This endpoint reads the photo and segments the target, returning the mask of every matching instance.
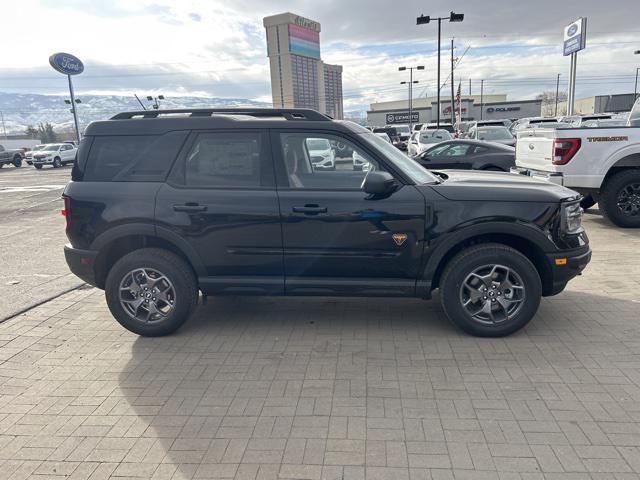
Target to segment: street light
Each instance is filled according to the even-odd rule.
[[[464,14],[455,13],[452,10],[449,17],[438,17],[432,19],[438,21],[438,52],[437,75],[437,126],[439,129],[440,123],[440,67],[441,45],[441,21],[447,19],[451,22],[462,22],[464,19]],[[416,24],[419,25],[427,24],[431,22],[432,18],[421,14],[416,20]]]
[[[413,84],[419,83],[419,81],[413,81],[412,77],[414,69],[419,70],[424,70],[424,66],[420,65],[415,67],[409,67],[403,66],[398,68],[399,71],[403,71],[410,70],[410,78],[409,82],[403,81],[399,83],[404,84],[408,84],[409,88],[409,97],[408,101],[409,113],[409,125],[410,133],[413,133],[412,110],[412,96]]]

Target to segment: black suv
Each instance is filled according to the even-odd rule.
[[[111,313],[126,328],[145,337],[168,334],[179,328],[193,312],[199,295],[288,295],[429,297],[438,287],[446,315],[465,331],[482,336],[505,336],[523,327],[536,313],[541,297],[557,294],[591,260],[588,239],[581,226],[580,195],[563,187],[524,176],[493,172],[429,171],[368,130],[351,122],[335,121],[313,110],[266,109],[262,110],[206,109],[123,113],[88,126],[63,200],[69,241],[64,253],[71,270],[85,281],[104,290]],[[346,163],[333,170],[314,169],[313,157],[327,155],[326,144],[345,143],[365,166],[361,171]]]

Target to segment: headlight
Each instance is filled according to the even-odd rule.
[[[581,221],[582,221],[583,211],[578,201],[577,203],[564,204],[562,208],[562,215],[561,228],[563,233],[570,234],[575,234],[583,231]]]

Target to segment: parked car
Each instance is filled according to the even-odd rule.
[[[352,154],[353,169],[357,171],[368,171],[370,168],[370,163],[362,156],[356,151],[354,150]],[[387,134],[382,132],[374,133],[374,134],[388,143],[392,144],[391,140]]]
[[[530,128],[534,125],[538,124],[551,123],[557,123],[561,120],[559,118],[551,117],[529,117],[525,118],[522,118],[513,123],[509,128],[512,134],[515,136],[517,132],[525,129]]]
[[[411,157],[416,156],[419,152],[418,141],[419,139],[420,131],[414,131],[410,137],[410,138],[407,145],[407,155]]]
[[[479,170],[498,171],[509,172],[511,168],[515,166],[515,148],[499,144],[467,139],[458,139],[443,142],[431,147],[413,158],[424,167],[430,169],[456,169]]]
[[[24,151],[21,149],[7,149],[2,145],[0,145],[0,169],[5,165],[11,164],[15,167],[21,167],[24,156]]]
[[[39,151],[45,148],[47,144],[40,144],[42,145],[37,145],[32,148],[31,150],[26,150],[24,159],[28,165],[32,165],[32,158],[34,153]]]
[[[335,170],[336,166],[335,157],[335,151],[331,144],[331,142],[325,138],[307,138],[305,142],[313,169],[316,170]]]
[[[422,130],[417,138],[417,142],[416,149],[418,154],[422,152],[433,145],[447,140],[452,140],[453,136],[446,130]]]
[[[387,126],[383,127],[374,127],[373,133],[386,133],[391,140],[393,145],[397,148],[401,150],[406,150],[406,142],[402,140],[401,136],[396,128],[392,126]]]
[[[37,169],[41,169],[45,165],[51,165],[55,168],[74,162],[77,150],[72,144],[64,143],[58,143],[56,144],[48,144],[41,150],[33,154],[32,159],[33,166]]]
[[[519,330],[534,317],[542,296],[556,295],[590,262],[591,250],[582,225],[578,194],[561,186],[523,176],[452,170],[430,173],[386,141],[351,122],[339,122],[312,110],[292,109],[193,110],[163,110],[121,113],[109,120],[92,123],[86,128],[69,184],[63,194],[68,244],[63,251],[71,271],[88,283],[105,290],[106,302],[115,319],[132,332],[147,336],[167,335],[181,327],[195,309],[199,291],[206,295],[287,295],[428,297],[438,287],[446,315],[463,330],[478,336],[504,336]],[[345,169],[314,171],[306,144],[307,139],[342,140],[371,164],[366,173]]]
[[[604,113],[602,114],[580,115],[566,116],[560,117],[559,121],[570,124],[573,127],[582,127],[584,122],[595,120],[607,120],[612,119],[614,114],[608,114]]]
[[[566,186],[581,193],[584,197],[581,202],[583,208],[588,208],[596,203],[607,218],[617,226],[640,228],[640,121],[636,122],[631,119],[640,118],[640,98],[635,104],[630,114],[627,126],[617,126],[594,129],[587,127],[560,129],[550,129],[540,128],[518,134],[516,167],[513,172],[537,178],[542,178],[554,183]]]
[[[512,119],[484,119],[475,121],[475,127],[498,126],[502,126],[510,128],[513,123]]]
[[[421,123],[415,123],[417,124],[413,124],[413,131],[420,131],[422,127],[425,124]]]
[[[408,125],[393,125],[389,127],[394,127],[397,133],[400,138],[400,140],[406,143],[409,139],[411,132]]]
[[[627,124],[626,120],[618,119],[601,119],[597,120],[593,119],[591,120],[587,120],[582,122],[581,127],[586,128],[605,128],[625,126]]]
[[[503,144],[511,147],[515,146],[516,140],[507,127],[501,126],[481,126],[472,128],[469,132],[468,138],[478,140]]]

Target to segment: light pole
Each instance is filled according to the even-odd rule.
[[[451,22],[462,22],[464,19],[464,14],[458,14],[451,11],[449,17],[438,17],[433,19],[438,21],[438,40],[437,73],[437,118],[436,116],[437,129],[440,125],[440,67],[441,45],[441,21],[447,19]],[[421,14],[416,20],[416,25],[429,24],[432,17]]]
[[[558,113],[558,101],[559,89],[560,73],[558,73],[557,76],[556,88],[555,101],[555,111],[554,116],[557,117]]]
[[[484,119],[483,118],[483,106],[484,108],[483,99],[483,93],[484,79],[482,79],[481,82],[480,104],[480,110],[481,108],[480,115],[480,120]]]
[[[156,97],[152,96],[148,96],[146,97],[148,101],[153,101],[152,107],[156,110],[159,109],[159,104],[158,100],[163,100],[165,99],[164,95],[159,95]]]
[[[403,71],[410,70],[410,78],[409,82],[403,81],[399,83],[404,84],[408,84],[409,88],[408,87],[409,93],[408,105],[409,113],[409,124],[410,132],[413,133],[412,110],[412,96],[413,84],[419,83],[419,81],[413,81],[412,75],[414,69],[419,70],[424,70],[424,66],[420,65],[415,67],[407,67],[403,66],[398,68],[399,71]]]
[[[636,70],[635,82],[634,93],[634,103],[638,96],[637,92],[638,80],[638,72],[640,69],[640,67],[637,67]],[[640,50],[637,50],[633,53],[636,55],[640,55]]]

